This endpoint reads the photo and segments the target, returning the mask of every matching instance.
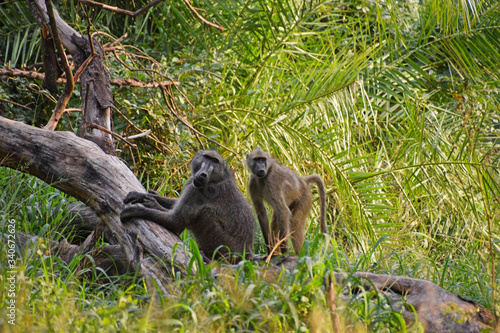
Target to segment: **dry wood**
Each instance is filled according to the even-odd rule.
[[[146,191],[127,166],[115,156],[105,154],[98,146],[91,142],[78,137],[70,132],[53,132],[30,126],[0,117],[0,165],[10,167],[34,175],[54,187],[74,197],[92,209],[107,226],[121,247],[132,269],[139,269],[145,277],[158,278],[153,271],[154,262],[141,260],[143,252],[172,262],[175,268],[182,271],[188,265],[189,257],[184,253],[181,240],[174,234],[156,224],[141,220],[123,225],[118,216],[123,207],[122,200],[129,191]],[[172,250],[179,244],[174,260]]]
[[[180,84],[179,81],[173,81],[169,80],[163,81],[143,82],[128,78],[120,79],[121,78],[110,79],[110,84],[119,87],[126,86],[142,88],[155,88],[163,86],[169,86],[173,85],[177,86]],[[45,74],[34,71],[21,70],[13,68],[0,68],[0,80],[5,80],[10,77],[16,77],[27,78],[37,80],[45,80]],[[60,78],[55,81],[59,84],[66,84],[66,78]],[[78,80],[76,83],[77,84],[81,83]]]
[[[63,65],[67,80],[63,92],[57,102],[56,106],[50,119],[45,128],[49,130],[55,130],[58,123],[64,112],[66,106],[69,101],[73,92],[74,84],[74,78],[64,51],[59,34],[57,28],[57,24],[55,20],[54,13],[51,0],[46,0],[47,10],[49,18],[49,24],[52,38],[53,38],[55,47]]]
[[[56,30],[60,38],[60,43],[55,42],[56,47],[62,43],[71,54],[76,68],[81,69],[77,74],[81,73],[80,79],[81,83],[82,108],[83,112],[83,120],[78,132],[78,135],[86,138],[96,143],[105,151],[110,154],[115,154],[115,149],[113,144],[112,137],[109,133],[95,129],[87,129],[87,123],[93,123],[111,131],[111,108],[113,105],[113,99],[111,91],[109,72],[104,64],[104,52],[98,41],[81,35],[60,18],[59,14],[54,10],[48,11],[44,0],[26,0],[31,13],[42,29],[50,24]],[[49,123],[51,128],[57,125],[58,115],[56,113]],[[56,33],[52,31],[52,37],[57,38]],[[53,18],[49,19],[49,13],[53,14]],[[62,114],[64,107],[60,113]]]
[[[34,239],[38,244],[42,244],[42,249],[52,255],[56,255],[61,258],[64,263],[68,264],[73,258],[75,254],[81,253],[82,246],[70,244],[64,239],[59,242],[48,239],[42,239],[35,235],[23,232],[19,232],[16,238],[16,243],[18,247],[23,248],[30,246]],[[98,249],[94,249],[89,252],[85,252],[94,259],[95,266],[100,268],[108,274],[108,276],[115,276],[125,274],[127,266],[127,260],[121,247],[117,245],[109,245]],[[80,268],[86,268],[90,267],[91,261],[85,260],[80,263]]]
[[[140,15],[144,12],[150,8],[163,1],[164,0],[156,0],[149,3],[143,7],[138,10],[134,12],[122,9],[115,6],[111,6],[101,3],[95,1],[87,0],[78,0],[79,2],[87,4],[94,7],[113,12],[133,17]]]

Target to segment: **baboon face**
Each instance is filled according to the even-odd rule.
[[[253,174],[259,178],[262,178],[266,176],[268,171],[268,155],[263,150],[257,149],[251,153],[247,154],[247,159],[246,161],[249,168]]]
[[[224,169],[225,163],[221,156],[217,152],[213,151],[199,151],[192,160],[191,165],[193,177],[193,184],[196,188],[200,188],[204,187],[211,181],[213,182],[224,178]]]

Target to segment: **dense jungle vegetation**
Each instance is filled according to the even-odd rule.
[[[114,86],[113,131],[127,137],[150,129],[150,135],[136,140],[137,150],[117,141],[118,154],[148,187],[168,196],[177,196],[190,173],[188,163],[197,149],[216,148],[228,161],[238,185],[247,197],[248,171],[244,164],[245,154],[260,146],[301,175],[316,173],[323,177],[328,191],[328,239],[318,233],[319,204],[315,201],[298,269],[269,284],[249,262],[243,262],[235,269],[234,278],[215,278],[215,267],[199,265],[197,274],[184,279],[173,277],[171,293],[154,302],[141,277],[133,276],[102,283],[99,270],[78,271],[78,258],[67,266],[38,246],[28,252],[17,251],[17,326],[7,325],[6,309],[1,305],[0,331],[24,332],[55,331],[132,331],[143,332],[170,331],[227,331],[300,332],[328,330],[328,309],[322,284],[326,271],[365,271],[426,279],[500,314],[500,65],[500,3],[493,0],[328,0],[196,0],[193,5],[204,18],[225,28],[223,32],[203,24],[182,0],[162,2],[134,18],[68,0],[54,2],[62,18],[84,35],[89,27],[105,48],[110,78],[130,78],[144,83],[178,81],[166,89]],[[4,168],[0,169],[0,219],[4,228],[14,218],[17,230],[53,239],[62,239],[58,225],[67,215],[67,204],[75,200],[32,177]],[[41,64],[40,30],[23,1],[0,2],[0,67],[33,70]],[[43,88],[40,80],[3,75],[0,81],[0,116],[38,126],[45,125],[59,96]],[[338,305],[343,324],[349,331],[419,331],[418,325],[408,327],[387,301],[368,292]],[[5,261],[8,253],[5,241],[1,246],[0,301],[6,304],[7,272]],[[76,131],[81,120],[79,111],[65,114],[57,130]],[[135,11],[150,1],[107,1],[109,5]],[[67,108],[80,108],[81,98],[78,84]],[[260,232],[253,252],[266,254]],[[191,245],[189,233],[184,233],[183,238]],[[118,44],[106,45],[125,35]]]

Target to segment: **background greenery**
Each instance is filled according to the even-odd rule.
[[[76,262],[68,267],[40,250],[20,255],[19,327],[3,326],[15,330],[97,330],[155,330],[160,329],[229,331],[233,330],[294,331],[314,330],[320,317],[329,326],[322,277],[329,270],[387,273],[426,279],[498,312],[498,267],[500,211],[499,152],[500,125],[499,96],[500,4],[496,1],[466,0],[383,1],[379,0],[327,1],[277,0],[273,1],[203,0],[193,2],[203,16],[224,26],[225,32],[205,27],[180,0],[162,3],[136,19],[82,6],[76,1],[59,1],[57,7],[65,20],[85,35],[88,16],[103,45],[127,33],[121,47],[107,53],[106,63],[113,78],[132,78],[146,82],[173,79],[182,83],[165,98],[159,89],[112,87],[115,100],[114,131],[128,136],[150,128],[152,135],[135,141],[140,149],[132,151],[118,141],[122,156],[148,186],[168,195],[177,195],[189,174],[187,164],[195,151],[203,147],[217,148],[233,167],[238,185],[245,191],[248,173],[244,166],[245,154],[260,145],[300,174],[322,174],[329,194],[328,220],[330,237],[326,242],[317,235],[318,206],[314,206],[308,238],[298,270],[273,283],[264,282],[261,272],[245,262],[232,274],[215,282],[212,269],[200,267],[199,275],[173,282],[172,295],[152,303],[142,281],[131,276],[131,284],[97,282],[97,272],[76,273]],[[67,197],[31,178],[6,170],[1,171],[0,217],[18,219],[18,229],[56,238],[55,226],[65,215]],[[0,5],[0,56],[3,66],[21,68],[40,63],[40,31],[22,1]],[[40,82],[12,78],[0,82],[0,98],[27,106],[0,103],[0,115],[35,125],[45,124],[58,98],[42,88]],[[353,330],[384,331],[419,330],[405,327],[400,315],[389,307],[386,301],[365,293],[339,307],[346,325]],[[78,128],[78,112],[63,119],[59,129],[72,130]],[[109,1],[113,5],[135,11],[148,1]],[[212,141],[194,133],[178,118],[182,117]],[[80,107],[78,85],[69,107]],[[0,299],[6,300],[3,285],[6,274],[0,281]],[[264,253],[261,237],[254,252]]]

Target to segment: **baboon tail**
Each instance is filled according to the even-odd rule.
[[[319,194],[320,198],[320,209],[321,213],[320,218],[320,224],[321,232],[323,233],[327,233],[326,218],[326,192],[325,187],[323,181],[320,176],[316,175],[310,175],[302,178],[309,184],[314,182],[318,187]]]

